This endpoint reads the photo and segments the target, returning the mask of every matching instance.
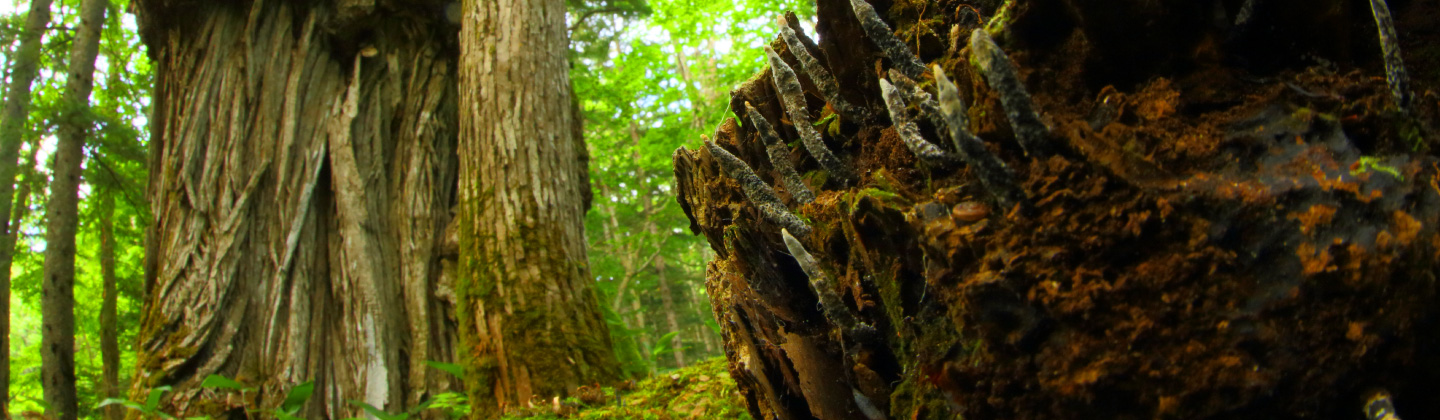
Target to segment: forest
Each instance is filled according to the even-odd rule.
[[[1439,419],[1440,345],[1436,264],[1440,257],[1440,0],[2,0],[0,38],[6,78],[0,130],[0,314],[0,416],[6,419],[766,419]]]

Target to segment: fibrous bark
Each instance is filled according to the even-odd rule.
[[[456,179],[456,27],[446,20],[442,1],[198,2],[147,0],[136,3],[141,32],[157,67],[151,128],[150,197],[154,219],[148,237],[144,312],[138,339],[137,376],[129,394],[139,400],[154,386],[173,385],[160,409],[178,416],[211,415],[278,406],[292,386],[314,380],[315,391],[299,415],[308,418],[342,418],[362,415],[354,400],[396,413],[415,406],[427,396],[460,388],[451,376],[426,366],[426,361],[452,362],[456,327],[451,290],[453,254],[444,251]],[[230,391],[199,388],[209,374],[223,375],[259,389],[251,402],[219,395]]]
[[[75,325],[74,302],[75,264],[75,236],[79,221],[78,198],[83,152],[91,123],[87,117],[101,32],[109,4],[108,0],[86,0],[81,3],[80,20],[70,55],[55,153],[52,159],[50,194],[46,207],[46,230],[42,285],[42,382],[49,415],[62,420],[75,420],[78,416],[74,354]]]
[[[585,252],[582,195],[589,187],[577,176],[580,150],[569,134],[573,118],[568,77],[565,2],[557,0],[465,0],[462,7],[460,70],[461,98],[460,185],[460,302],[461,334],[467,362],[467,388],[475,415],[483,418],[532,404],[532,397],[544,403],[570,395],[578,386],[616,379],[619,369],[598,303]]]
[[[1115,1],[1111,2],[888,2],[886,31],[851,14],[854,0],[820,0],[817,5],[819,45],[844,93],[880,112],[880,79],[891,65],[923,86],[937,78],[940,114],[966,165],[924,166],[910,144],[936,143],[944,137],[911,125],[909,101],[891,92],[891,123],[872,121],[827,132],[837,159],[863,175],[852,185],[817,189],[813,204],[769,209],[745,193],[781,182],[768,171],[755,171],[759,185],[723,175],[733,168],[764,168],[766,154],[753,125],[722,124],[706,147],[676,151],[675,169],[682,208],[718,255],[709,265],[707,284],[734,376],[755,418],[1059,419],[1064,418],[1354,418],[1364,409],[1412,418],[1440,415],[1430,391],[1440,379],[1440,367],[1414,356],[1440,351],[1440,341],[1428,330],[1440,317],[1434,271],[1440,248],[1440,160],[1415,145],[1432,137],[1440,109],[1417,100],[1413,117],[1387,111],[1391,93],[1380,74],[1382,54],[1335,70],[1292,56],[1278,73],[1259,80],[1231,60],[1200,61],[1190,53],[1250,55],[1255,34],[1209,33],[1212,15],[1192,14],[1190,2]],[[761,76],[733,90],[730,108],[736,115],[782,107],[776,87]],[[891,27],[915,42],[918,61],[938,65],[926,74],[912,75],[885,38]],[[792,213],[813,228],[808,236],[786,239],[776,213]],[[1315,36],[1332,28],[1291,22],[1283,43]],[[1140,39],[1142,17],[1172,24],[1158,39]],[[990,32],[976,31],[963,6],[993,18]],[[859,328],[836,335],[850,312]],[[1280,18],[1256,8],[1255,23]],[[1223,13],[1233,2],[1204,2]],[[807,285],[826,274],[834,286]],[[1432,6],[1411,6],[1416,13],[1440,13]],[[1131,69],[1123,58],[1147,56]],[[1379,404],[1375,389],[1393,391]],[[804,161],[800,173],[820,167]],[[1348,17],[1347,26],[1370,17]]]

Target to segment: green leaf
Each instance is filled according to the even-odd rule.
[[[314,385],[313,381],[307,381],[292,388],[280,407],[282,411],[292,414],[298,411],[305,402],[311,395],[314,389]]]
[[[148,413],[153,412],[157,409],[160,402],[160,398],[163,393],[170,391],[172,387],[167,385],[151,389],[142,410],[143,411]]]
[[[284,412],[279,410],[275,410],[273,414],[275,415],[277,419],[282,420],[304,420],[303,418],[295,416],[289,413]]]
[[[657,342],[657,346],[652,351],[652,358],[674,350],[671,346],[672,339],[679,334],[679,331],[672,331],[662,336]]]
[[[135,402],[120,398],[107,398],[96,405],[96,409],[110,405],[119,404],[131,409],[144,412],[144,407]]]
[[[368,414],[375,417],[380,420],[406,420],[409,416],[408,412],[396,415],[390,414],[365,402],[354,400],[347,400],[350,404],[359,406]]]
[[[244,387],[244,384],[221,375],[211,374],[202,381],[201,387],[206,388],[213,388],[230,389],[242,391],[252,390],[253,388]]]
[[[463,367],[457,364],[447,363],[427,360],[425,364],[448,373],[464,380]]]

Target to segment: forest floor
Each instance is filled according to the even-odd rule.
[[[524,412],[507,416],[506,420],[581,419],[645,419],[649,420],[712,419],[726,419],[749,418],[743,398],[729,374],[724,357],[715,357],[685,368],[657,375],[629,386],[613,387],[581,387],[578,396],[559,401],[559,409],[553,406],[537,406]]]

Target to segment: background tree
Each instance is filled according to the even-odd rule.
[[[578,386],[617,379],[619,369],[601,318],[586,255],[583,223],[584,169],[580,151],[572,136],[573,106],[570,95],[564,2],[559,0],[467,0],[463,2],[460,63],[461,108],[460,183],[461,334],[468,364],[467,390],[478,418],[487,418],[530,403],[533,396],[546,400],[570,395]]]
[[[75,279],[75,241],[78,224],[78,192],[82,169],[83,150],[91,125],[88,111],[101,33],[109,3],[105,0],[84,0],[81,4],[81,18],[71,50],[63,102],[64,109],[59,125],[59,138],[52,164],[51,198],[46,208],[46,246],[42,300],[43,319],[42,352],[45,398],[49,408],[46,414],[65,420],[77,419],[78,413],[74,361],[75,311],[74,291]]]
[[[10,362],[8,349],[12,347],[10,315],[11,265],[13,258],[13,246],[15,227],[9,224],[19,150],[23,141],[31,98],[31,84],[37,75],[41,48],[41,39],[50,20],[50,0],[32,0],[30,10],[26,15],[25,26],[20,35],[20,46],[11,60],[8,74],[10,82],[5,93],[4,115],[0,115],[0,223],[6,224],[0,230],[0,277],[0,314],[0,338],[7,350],[5,354],[0,354],[0,391],[7,397],[0,400],[0,416],[9,416]]]

